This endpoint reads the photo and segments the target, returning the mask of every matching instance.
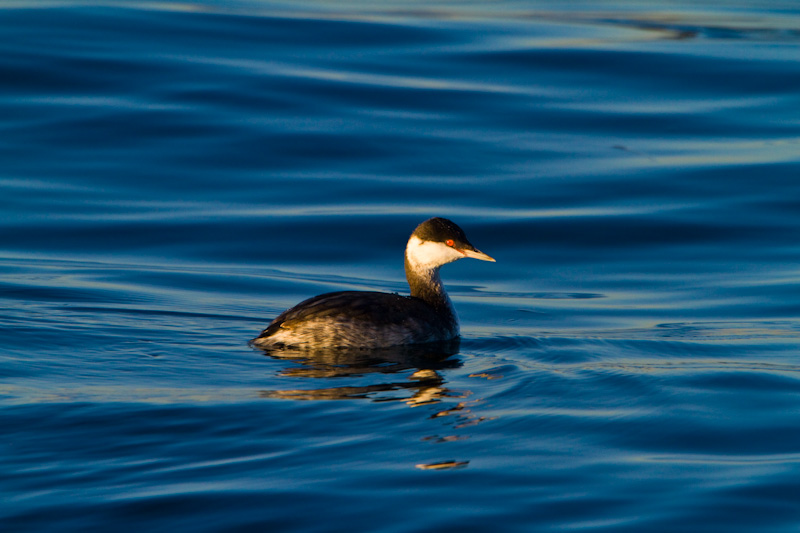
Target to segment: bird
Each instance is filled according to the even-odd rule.
[[[367,291],[342,291],[323,294],[306,300],[280,314],[250,344],[264,350],[277,349],[363,348],[370,349],[443,342],[457,339],[460,334],[458,317],[441,280],[439,271],[441,266],[465,258],[496,262],[493,258],[475,248],[458,225],[446,218],[434,217],[419,224],[409,238],[405,251],[405,272],[410,290],[409,297],[393,293]]]

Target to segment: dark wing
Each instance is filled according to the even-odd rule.
[[[269,337],[283,330],[300,330],[306,325],[312,323],[330,323],[332,331],[341,325],[342,335],[350,334],[346,330],[378,333],[392,327],[404,328],[420,337],[407,339],[403,342],[427,342],[423,339],[433,336],[442,337],[452,330],[453,325],[445,323],[432,307],[420,299],[387,293],[356,291],[342,291],[319,295],[304,301],[282,313],[260,334],[259,338]]]

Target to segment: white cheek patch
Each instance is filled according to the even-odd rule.
[[[424,241],[413,235],[409,241],[407,247],[407,256],[410,264],[415,270],[420,269],[429,270],[465,257],[462,253],[451,247],[449,247],[442,243],[429,241]]]

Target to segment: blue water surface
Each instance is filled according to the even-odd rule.
[[[0,531],[181,531],[424,532],[428,531],[795,532],[800,524],[800,9],[791,1],[429,2],[181,1],[169,2],[1,2],[0,21]],[[464,260],[442,270],[461,320],[463,336],[457,353],[395,351],[282,357],[252,349],[246,343],[283,309],[318,293],[336,290],[406,291],[401,253],[412,228],[430,216],[451,217],[496,264]]]

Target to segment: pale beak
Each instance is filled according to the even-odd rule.
[[[465,257],[472,258],[485,261],[496,262],[495,259],[484,253],[474,249],[473,250],[465,249],[458,249],[458,251],[462,253]]]

